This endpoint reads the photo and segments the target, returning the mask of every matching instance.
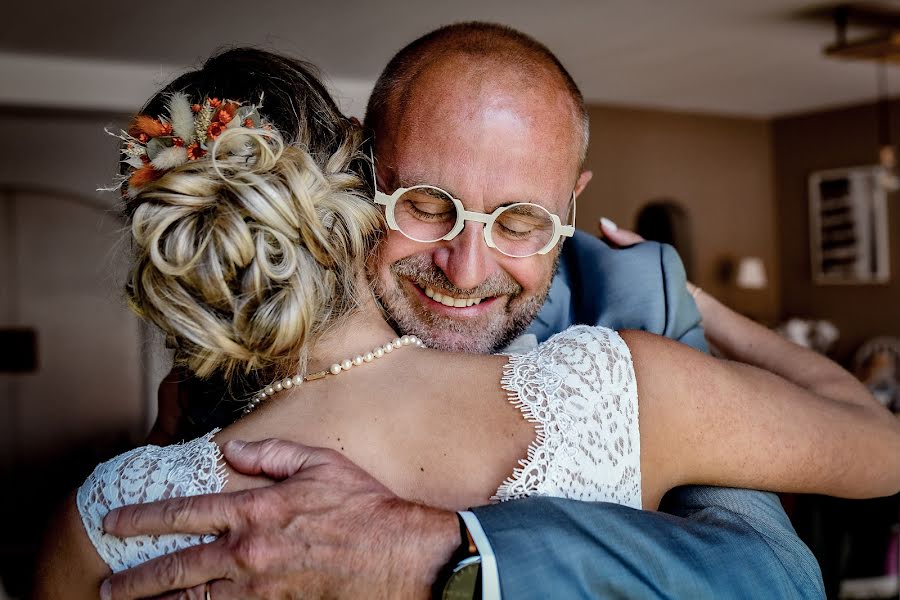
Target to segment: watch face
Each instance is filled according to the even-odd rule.
[[[481,597],[480,582],[480,561],[464,565],[457,569],[451,576],[443,590],[442,600],[470,600]]]

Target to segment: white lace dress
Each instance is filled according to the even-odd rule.
[[[512,401],[535,426],[537,435],[521,464],[499,488],[492,500],[503,501],[537,495],[616,503],[640,509],[641,505],[640,448],[637,388],[630,351],[617,332],[604,328],[577,326],[566,330],[526,354],[511,356],[501,383]],[[109,510],[127,504],[141,503],[171,497],[221,492],[226,482],[220,452],[213,440],[214,432],[184,444],[165,447],[147,446],[122,454],[98,466],[77,492],[77,503],[83,524],[100,557],[116,572],[182,548],[213,540],[212,536],[165,535],[118,538],[103,533],[101,520]]]

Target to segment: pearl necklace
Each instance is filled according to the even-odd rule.
[[[305,375],[299,374],[287,377],[267,387],[254,395],[253,399],[249,401],[243,411],[245,416],[254,410],[264,401],[280,392],[300,385],[304,382],[320,379],[330,375],[335,376],[345,371],[349,371],[353,367],[372,362],[404,346],[426,347],[424,343],[415,335],[404,335],[375,348],[368,352],[333,364],[327,370]]]

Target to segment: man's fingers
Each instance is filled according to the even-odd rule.
[[[282,480],[294,475],[300,470],[321,464],[326,461],[326,453],[322,449],[277,439],[268,439],[262,441],[246,443],[235,440],[227,442],[223,448],[223,453],[229,464],[239,472],[249,475],[264,475],[277,480]]]
[[[216,534],[226,531],[237,524],[239,518],[234,506],[239,503],[237,498],[241,492],[230,494],[212,494],[168,499],[146,504],[130,505],[113,510],[104,519],[103,524],[105,532],[120,537],[128,537],[138,535],[158,535],[170,533],[202,534],[211,533]]]
[[[209,584],[207,583],[183,590],[181,590],[156,596],[153,600],[205,600],[207,592],[210,591]]]
[[[645,241],[643,237],[631,231],[620,228],[612,221],[606,218],[602,218],[598,225],[602,237],[614,245],[621,247],[627,247]]]
[[[101,586],[101,600],[128,600],[148,597],[180,590],[200,587],[207,582],[228,577],[232,560],[225,550],[226,546],[220,541],[190,547],[175,553],[164,555],[127,570],[111,575]],[[181,595],[190,599],[191,595]]]
[[[252,600],[245,590],[239,589],[233,582],[225,580],[220,580],[192,587],[188,589],[156,596],[153,600],[205,600],[209,597],[209,600]]]

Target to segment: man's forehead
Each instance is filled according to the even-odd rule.
[[[524,120],[532,119],[539,125],[547,125],[550,120],[571,136],[580,135],[580,126],[573,117],[576,108],[569,92],[557,74],[544,67],[528,68],[527,64],[493,56],[480,56],[468,54],[454,54],[431,61],[397,89],[389,120],[393,129],[414,127],[426,123],[429,131],[434,131],[438,123],[449,125],[454,130],[464,127],[478,127],[486,119],[495,120],[504,118],[516,113]]]
[[[396,137],[394,147],[385,149],[379,156],[382,176],[395,187],[411,187],[417,185],[433,185],[441,188],[462,200],[471,195],[508,196],[493,199],[501,202],[547,200],[551,201],[561,193],[561,188],[573,186],[578,175],[578,159],[571,145],[559,144],[543,144],[533,136],[489,135],[481,131],[482,135],[444,137],[427,135],[403,135]]]

